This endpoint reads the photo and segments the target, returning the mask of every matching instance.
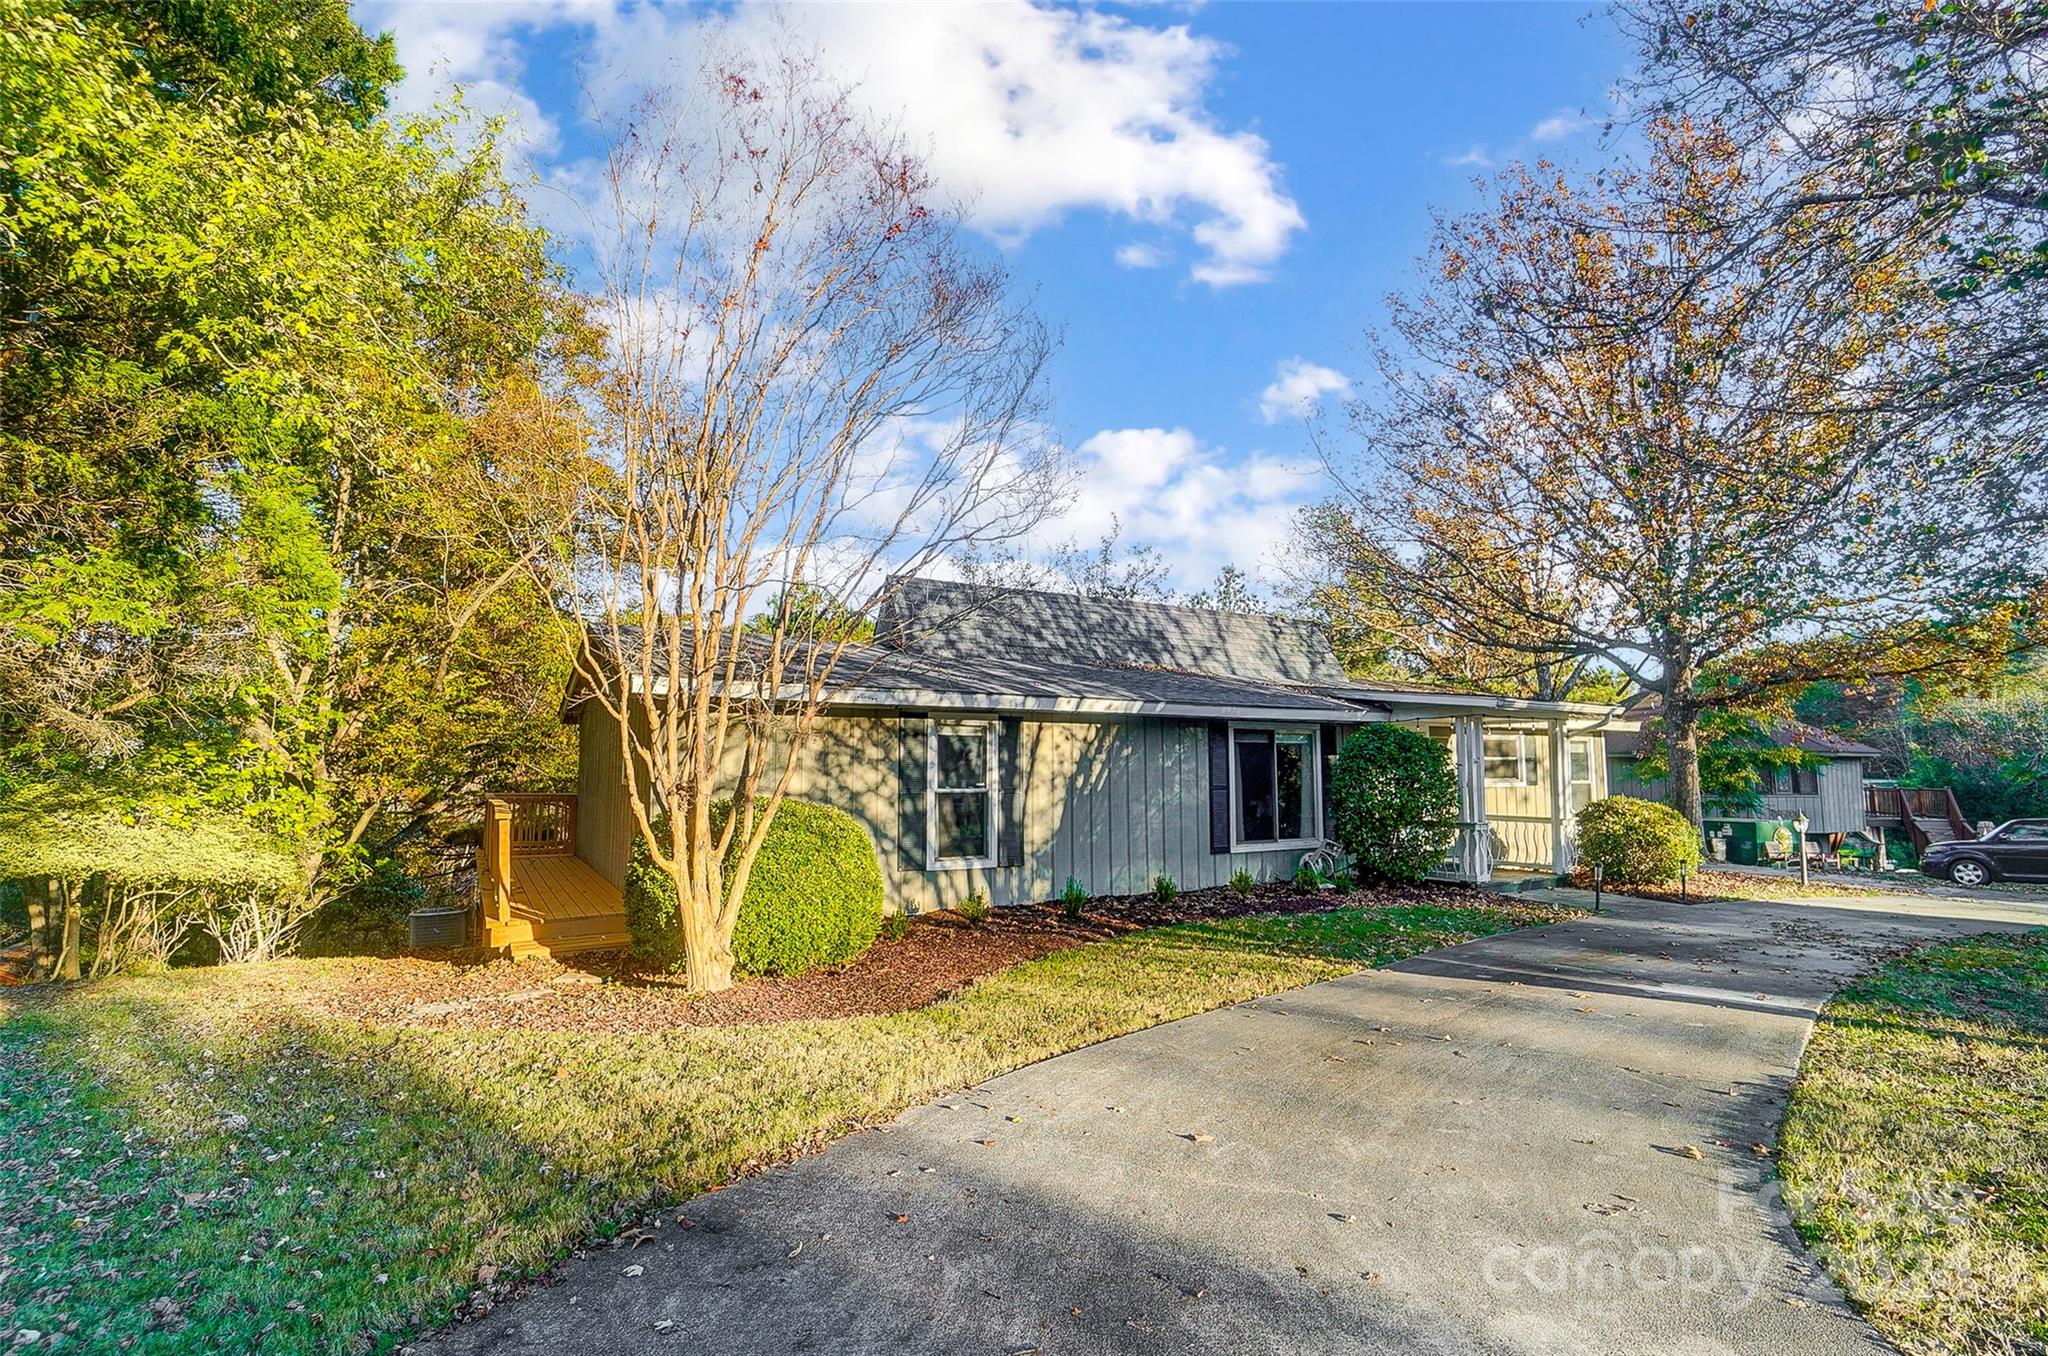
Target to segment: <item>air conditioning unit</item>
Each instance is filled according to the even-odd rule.
[[[414,950],[435,949],[454,949],[466,946],[469,941],[469,926],[472,910],[465,907],[420,909],[409,914],[409,947]]]

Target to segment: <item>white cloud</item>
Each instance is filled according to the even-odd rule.
[[[1336,370],[1296,356],[1282,361],[1277,365],[1274,380],[1264,388],[1259,397],[1259,412],[1263,423],[1274,424],[1286,419],[1304,417],[1315,409],[1325,395],[1342,393],[1350,389],[1349,379]]]
[[[480,117],[505,120],[504,146],[511,160],[522,168],[558,149],[561,124],[521,87],[526,71],[520,39],[532,26],[556,23],[564,12],[563,0],[492,0],[488,3],[456,4],[415,3],[411,0],[371,0],[356,6],[358,22],[369,32],[395,32],[406,76],[393,92],[390,106],[396,115],[427,113],[454,85],[462,88],[466,109]]]
[[[1495,162],[1492,156],[1484,145],[1476,143],[1461,153],[1442,157],[1442,164],[1451,167],[1492,168]]]
[[[1540,144],[1564,139],[1593,126],[1593,121],[1582,112],[1568,109],[1561,109],[1540,121],[1530,130],[1529,139]]]
[[[1131,242],[1119,247],[1115,254],[1116,261],[1122,268],[1147,269],[1162,266],[1168,259],[1167,253],[1158,246],[1142,242]]]
[[[1075,449],[1080,488],[1072,509],[1041,526],[1027,544],[1043,550],[1070,540],[1089,548],[1115,527],[1124,546],[1151,545],[1166,559],[1175,588],[1190,591],[1210,586],[1222,565],[1233,562],[1258,578],[1290,537],[1297,510],[1317,493],[1320,470],[1312,463],[1290,461],[1258,453],[1231,462],[1221,450],[1203,444],[1186,428],[1127,428],[1100,431]]]
[[[556,130],[523,88],[525,44],[536,39],[562,48],[565,29],[590,39],[590,95],[603,102],[675,73],[712,23],[737,44],[768,40],[782,27],[817,43],[826,65],[853,83],[877,117],[897,121],[914,142],[929,144],[930,163],[943,184],[967,199],[975,225],[998,239],[1016,240],[1077,210],[1100,210],[1150,226],[1185,232],[1200,250],[1189,276],[1218,287],[1264,279],[1304,222],[1262,137],[1222,126],[1206,107],[1207,88],[1226,49],[1182,23],[1157,26],[1089,9],[1045,8],[1020,0],[964,5],[923,4],[789,7],[747,0],[724,16],[598,0],[504,0],[493,4],[453,5],[380,0],[361,6],[365,26],[395,29],[402,61],[411,69],[400,102],[417,107],[450,82],[466,82],[476,103],[532,119],[537,137],[552,146]]]

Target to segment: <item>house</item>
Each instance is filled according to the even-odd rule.
[[[1781,825],[1789,830],[1802,814],[1806,819],[1809,842],[1838,851],[1851,836],[1875,841],[1865,771],[1868,761],[1881,755],[1878,749],[1796,722],[1784,721],[1771,726],[1765,736],[1775,748],[1800,751],[1808,756],[1801,766],[1780,766],[1768,770],[1769,783],[1759,788],[1753,804],[1707,803],[1703,823],[1709,840],[1726,840],[1728,859],[1752,865],[1764,854],[1764,846]],[[1638,777],[1636,767],[1661,738],[1655,731],[1614,731],[1603,736],[1614,792],[1662,801],[1668,796],[1669,779]],[[1643,721],[1654,720],[1659,712],[1655,704],[1638,704],[1629,713]]]
[[[1055,899],[1072,879],[1093,896],[1143,892],[1163,873],[1188,890],[1227,883],[1238,870],[1285,879],[1327,837],[1329,768],[1344,734],[1364,722],[1400,720],[1444,740],[1458,774],[1461,828],[1442,875],[1483,883],[1503,873],[1559,873],[1571,867],[1574,814],[1608,789],[1602,733],[1618,719],[1614,708],[1349,679],[1320,629],[1300,620],[919,579],[896,580],[876,618],[876,638],[842,657],[818,732],[800,749],[792,794],[847,809],[874,835],[892,908],[912,913],[950,906],[976,894],[998,906]],[[602,705],[570,692],[564,718],[580,727],[576,795],[490,797],[478,870],[491,945],[525,951],[624,945],[621,893],[634,836],[615,721]]]

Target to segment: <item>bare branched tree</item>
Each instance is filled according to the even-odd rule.
[[[901,137],[871,123],[811,57],[790,47],[712,60],[677,88],[648,95],[612,143],[598,262],[610,341],[592,424],[616,478],[588,500],[571,549],[549,553],[556,591],[573,600],[582,678],[593,700],[618,721],[628,795],[651,862],[676,882],[688,982],[701,991],[730,985],[734,925],[762,842],[830,692],[864,663],[845,615],[880,603],[894,579],[968,546],[1018,537],[1064,505],[1063,459],[1040,419],[1049,334],[976,247]]]
[[[1630,102],[1651,116],[1693,115],[1729,127],[1749,151],[1784,171],[1727,236],[1731,259],[1791,219],[1820,207],[1856,232],[1862,263],[1888,257],[1904,260],[1929,283],[1927,300],[1948,312],[1946,341],[1923,354],[1911,395],[1946,416],[2004,429],[2013,451],[2032,450],[2048,413],[2048,325],[2043,324],[2048,285],[2048,84],[2048,11],[2023,0],[1974,0],[1893,7],[1822,0],[1728,0],[1705,7],[1692,0],[1624,0],[1618,15],[1645,57]]]
[[[1508,172],[1492,210],[1438,224],[1427,290],[1396,302],[1375,390],[1352,409],[1360,455],[1336,468],[1347,490],[1321,539],[1334,570],[1376,579],[1460,643],[1537,667],[1594,658],[1662,699],[1675,805],[1700,822],[1698,726],[1702,712],[1743,706],[1807,681],[1948,669],[2011,643],[2037,566],[2040,467],[1980,457],[1953,431],[1931,427],[1911,397],[1916,353],[1940,340],[1941,316],[1915,304],[1922,280],[1900,259],[1864,260],[1857,231],[1820,210],[1788,219],[1730,263],[1730,234],[1749,231],[1759,186],[1740,148],[1719,130],[1656,124],[1647,168],[1582,187],[1545,167]]]

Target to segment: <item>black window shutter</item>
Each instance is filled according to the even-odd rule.
[[[1028,780],[1021,765],[1021,719],[1006,716],[1001,722],[999,736],[1001,813],[998,827],[996,860],[999,867],[1020,866],[1023,860],[1023,836],[1025,812],[1025,787]]]
[[[921,714],[903,713],[898,718],[899,848],[901,865],[907,869],[921,872],[928,869],[927,822],[927,774],[929,751],[929,719]]]
[[[1230,735],[1228,722],[1211,720],[1208,725],[1209,759],[1209,823],[1210,851],[1215,854],[1228,854],[1231,850],[1230,760]]]
[[[1322,810],[1323,838],[1329,839],[1334,837],[1332,786],[1335,760],[1340,740],[1340,728],[1333,724],[1324,724],[1320,730]]]

